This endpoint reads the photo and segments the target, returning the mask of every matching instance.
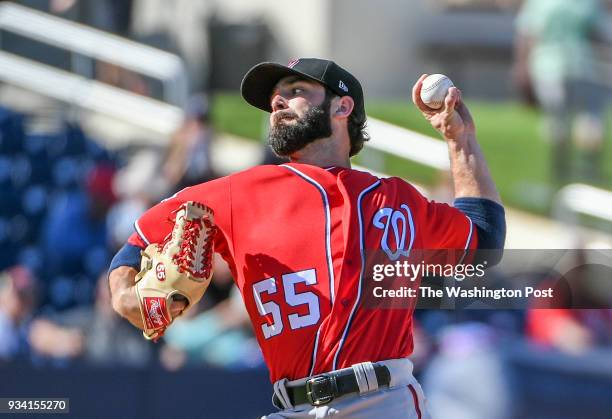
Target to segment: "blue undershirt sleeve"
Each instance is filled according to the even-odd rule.
[[[478,198],[465,197],[454,200],[454,207],[460,210],[468,217],[469,217],[477,228],[478,236],[478,249],[494,249],[501,250],[504,248],[506,233],[506,229],[505,212],[504,207],[493,201],[483,198]]]
[[[141,248],[127,243],[119,250],[113,258],[110,265],[109,273],[115,269],[121,266],[128,266],[140,271],[141,255]]]

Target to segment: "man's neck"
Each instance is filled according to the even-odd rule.
[[[332,167],[339,167],[350,168],[351,166],[350,159],[347,152],[343,152],[338,146],[338,143],[331,138],[325,138],[309,144],[302,149],[296,152],[290,156],[291,162],[306,164],[312,165],[325,168]]]
[[[303,158],[295,158],[291,157],[291,162],[296,163],[306,164],[320,167],[325,168],[336,167],[351,168],[350,161],[341,161],[333,159],[319,159],[307,157]]]

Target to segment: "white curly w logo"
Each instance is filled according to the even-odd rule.
[[[374,216],[373,221],[373,226],[384,231],[381,241],[381,247],[392,262],[403,256],[407,258],[413,245],[415,233],[414,230],[414,225],[411,212],[409,208],[406,204],[402,204],[399,209],[395,209],[387,207],[378,210]],[[393,233],[395,251],[392,249],[389,240],[390,226]],[[407,242],[407,235],[409,235],[408,242]]]

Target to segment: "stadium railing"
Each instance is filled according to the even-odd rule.
[[[72,57],[71,62],[72,72],[78,73],[86,65],[91,66],[94,60],[100,60],[158,80],[162,83],[164,101],[179,106],[184,106],[188,96],[187,76],[183,61],[176,55],[99,30],[63,19],[16,4],[4,1],[0,6],[0,31],[9,32],[69,51]],[[82,60],[89,60],[84,64]]]
[[[450,169],[448,158],[448,153],[446,144],[442,141],[371,117],[368,117],[368,131],[371,136],[371,140],[365,143],[368,148],[395,155],[438,170],[446,171]],[[372,159],[366,162],[368,166],[378,166],[377,162]],[[372,167],[372,169],[378,170],[382,170],[382,167]]]
[[[181,124],[183,113],[179,107],[171,105],[115,87],[42,64],[0,50],[0,80],[5,83],[20,87],[79,107],[110,116],[129,123],[168,136]]]
[[[612,192],[589,185],[583,184],[575,183],[563,187],[555,196],[553,207],[553,215],[557,218],[575,225],[579,225],[579,215],[585,215],[609,222],[612,222]]]

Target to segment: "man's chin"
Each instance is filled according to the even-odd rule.
[[[297,124],[298,122],[298,118],[294,117],[286,117],[280,119],[273,124],[273,128],[275,126],[292,126]]]
[[[304,148],[307,144],[289,144],[283,141],[269,141],[268,144],[276,155],[280,157],[288,157]]]
[[[293,154],[300,150],[299,149],[282,147],[275,147],[271,144],[269,144],[274,154],[280,157],[284,157],[288,158]]]
[[[289,158],[296,153],[301,151],[313,143],[314,143],[322,138],[317,139],[311,139],[306,141],[302,141],[298,143],[293,142],[290,144],[286,142],[276,142],[276,143],[268,141],[268,144],[276,155],[280,157],[285,157]]]

